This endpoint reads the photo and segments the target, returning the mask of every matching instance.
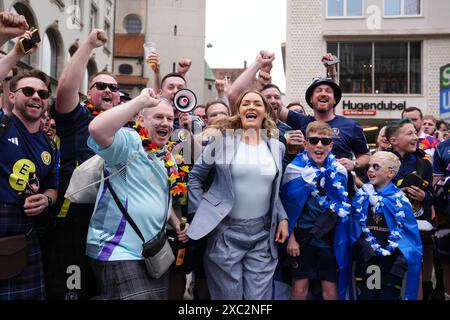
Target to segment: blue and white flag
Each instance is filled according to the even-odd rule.
[[[330,209],[336,213],[339,217],[336,227],[333,248],[334,246],[334,252],[339,269],[338,287],[340,299],[345,299],[350,277],[350,266],[351,250],[349,234],[349,220],[350,206],[347,201],[347,173],[344,167],[337,162],[335,156],[330,153],[326,158],[323,166],[319,167],[311,160],[306,152],[297,155],[295,159],[287,166],[283,179],[280,198],[288,216],[289,228],[289,234],[291,234],[300,216],[307,201],[310,196],[317,197],[324,211]],[[317,187],[318,183],[325,190],[326,196],[320,196]]]

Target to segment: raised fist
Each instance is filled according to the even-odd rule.
[[[98,48],[106,44],[106,43],[108,39],[105,31],[100,29],[94,29],[90,34],[88,40],[89,44],[94,48]]]

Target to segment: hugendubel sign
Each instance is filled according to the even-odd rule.
[[[344,100],[343,103],[343,115],[354,116],[373,116],[377,114],[377,111],[403,111],[406,107],[406,101],[401,102],[397,103],[392,101],[386,102],[382,100],[378,103],[363,103],[353,102],[349,100],[348,101]]]

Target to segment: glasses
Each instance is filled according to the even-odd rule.
[[[50,96],[50,92],[46,90],[40,89],[42,90],[35,90],[34,88],[30,87],[22,87],[24,88],[20,88],[14,91],[14,93],[21,90],[23,94],[27,97],[31,97],[37,92],[39,97],[44,100],[48,99]]]
[[[368,170],[372,167],[375,172],[383,171],[385,169],[378,164],[376,163],[370,164],[369,162],[367,170],[368,168]],[[392,167],[389,167],[387,168],[392,170]]]
[[[107,86],[111,92],[116,92],[119,90],[119,86],[116,84],[100,82],[96,82],[89,88],[91,89],[95,86],[97,90],[102,91],[106,90]]]
[[[310,137],[306,139],[310,144],[315,145],[316,145],[320,142],[319,141],[323,144],[321,145],[327,146],[331,144],[332,143],[332,139],[330,138],[324,138],[314,137]]]
[[[55,129],[56,129],[56,125],[54,124],[52,124],[51,123],[50,128]]]

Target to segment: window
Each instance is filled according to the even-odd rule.
[[[55,31],[50,29],[45,32],[43,39],[42,48],[43,52],[42,57],[43,57],[42,66],[42,70],[53,78],[57,79],[59,70],[58,68],[58,64],[60,51],[58,45],[62,41],[59,41]]]
[[[129,64],[123,64],[119,66],[119,73],[127,75],[129,75],[133,73],[133,67]]]
[[[108,39],[112,39],[112,36],[110,24],[109,22],[105,20],[104,25],[104,30]],[[110,51],[111,51],[111,47],[112,41],[107,41],[106,44],[106,48]]]
[[[327,17],[363,17],[363,0],[327,0]]]
[[[416,16],[421,15],[421,0],[384,0],[384,16]]]
[[[339,56],[340,62],[338,65],[338,76],[340,85],[344,93],[365,94],[421,94],[422,83],[421,42],[331,42],[327,44],[327,52],[331,52]]]
[[[141,20],[139,16],[135,14],[129,14],[131,15],[127,15],[124,19],[124,28],[126,29],[127,33],[134,34],[140,34],[142,29],[142,24]]]
[[[90,31],[91,33],[93,29],[98,28],[98,11],[97,7],[93,4],[91,5],[90,18]]]
[[[178,29],[176,24],[174,27],[174,36],[177,36],[177,33]]]

